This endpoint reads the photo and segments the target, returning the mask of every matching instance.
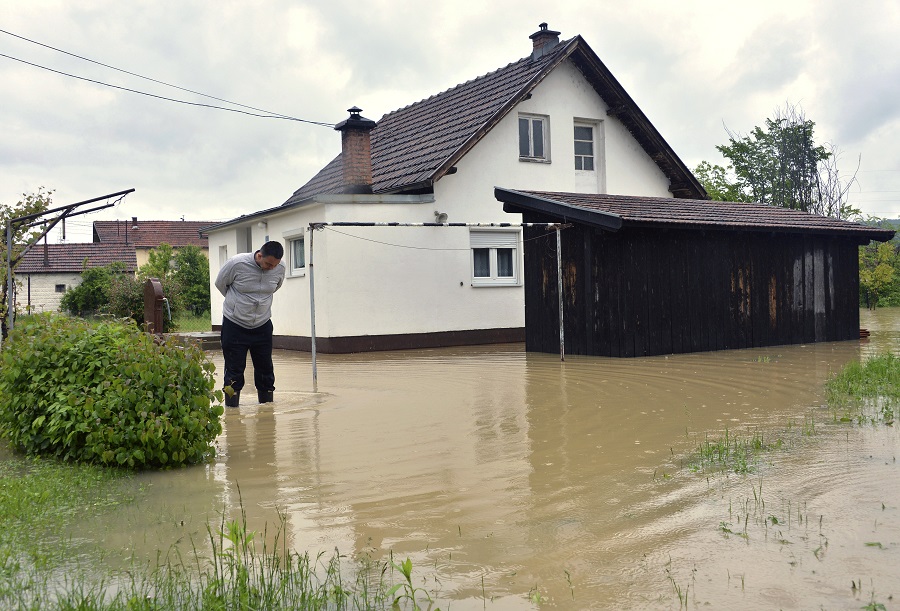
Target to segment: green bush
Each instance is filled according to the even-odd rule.
[[[28,454],[60,457],[65,460],[139,469],[174,466],[202,462],[215,453],[211,444],[221,431],[221,391],[215,390],[214,367],[199,347],[179,345],[173,338],[159,344],[129,321],[114,320],[95,322],[54,314],[21,317],[0,352],[0,435],[7,437],[16,448]]]

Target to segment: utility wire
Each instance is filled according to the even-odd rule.
[[[363,237],[338,230],[331,226],[323,225],[322,228],[335,233],[348,237],[377,244],[393,247],[417,250],[436,251],[470,251],[472,247],[464,248],[438,248],[420,247],[386,242]],[[544,238],[555,233],[551,231],[544,234],[526,239],[522,239],[518,240],[518,244],[523,244],[526,242]]]
[[[334,124],[301,119],[278,114],[266,114],[254,113],[241,110],[214,105],[180,100],[111,84],[96,80],[67,73],[4,54],[0,52],[0,57],[6,57],[6,58],[62,75],[81,80],[158,99],[194,106],[217,109],[256,117],[288,120],[329,127],[333,127]]]
[[[0,28],[0,32],[43,47],[89,62],[136,77],[183,91],[212,99],[229,104],[268,114],[285,119],[298,121],[301,120],[290,116],[243,104],[238,103],[162,81],[123,69],[48,45],[8,31]]]
[[[167,101],[188,105],[223,110],[256,117],[281,119],[328,127],[334,127],[334,123],[328,123],[302,119],[233,102],[220,98],[167,83],[124,70],[52,47],[36,41],[31,40],[4,30],[0,29],[0,33],[4,33],[54,50],[87,61],[118,71],[164,85],[205,97],[217,100],[233,105],[258,111],[258,113],[251,112],[215,105],[181,100],[112,84],[68,73],[1,53],[0,56],[61,75],[113,88]]]

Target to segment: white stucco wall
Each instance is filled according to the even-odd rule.
[[[30,304],[32,312],[39,312],[58,311],[63,293],[56,293],[56,285],[65,285],[66,290],[79,286],[83,278],[77,273],[51,273],[41,274],[21,274],[16,276],[19,285],[17,289],[17,308],[23,309]]]
[[[505,214],[493,194],[494,187],[559,191],[592,192],[669,197],[668,180],[619,121],[606,115],[607,107],[577,69],[568,62],[552,72],[531,95],[494,127],[456,166],[458,171],[435,183],[433,199],[410,196],[331,196],[309,205],[267,216],[265,229],[258,227],[259,218],[209,234],[211,283],[215,278],[223,259],[236,254],[249,225],[255,249],[268,237],[288,245],[289,237],[303,231],[309,264],[309,223],[315,221],[434,222],[434,210],[447,213],[449,222],[521,222],[520,215]],[[524,327],[524,292],[521,282],[515,286],[473,286],[469,228],[343,227],[317,231],[314,240],[316,329],[318,337],[336,337]],[[273,305],[273,320],[276,335],[310,335],[309,269],[286,280]],[[520,112],[549,117],[549,163],[523,162],[518,157],[518,117]],[[573,133],[575,121],[594,124],[597,172],[575,172]],[[221,320],[222,297],[213,288],[212,313],[214,325]],[[517,274],[522,277],[522,246],[517,251]]]

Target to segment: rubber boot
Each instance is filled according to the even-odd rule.
[[[267,391],[258,391],[258,398],[260,404],[265,403],[274,402],[273,393],[272,389]]]
[[[239,407],[240,391],[238,391],[229,396],[226,393],[225,400],[225,407],[232,407],[236,408]]]

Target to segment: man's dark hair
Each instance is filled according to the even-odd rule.
[[[281,243],[277,241],[268,241],[260,249],[261,254],[263,257],[267,257],[271,256],[279,260],[283,258],[284,253],[284,249]]]

